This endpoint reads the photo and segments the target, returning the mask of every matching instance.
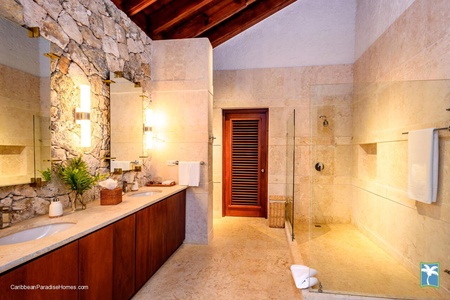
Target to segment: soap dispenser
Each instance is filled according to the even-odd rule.
[[[49,207],[49,216],[50,218],[59,217],[63,215],[63,209],[62,204],[59,200],[59,199],[55,197],[52,201]]]

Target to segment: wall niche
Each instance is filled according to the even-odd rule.
[[[359,144],[358,151],[358,171],[359,177],[365,180],[369,180],[371,181],[377,179],[377,143],[369,143],[365,144]]]

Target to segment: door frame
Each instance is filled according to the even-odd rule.
[[[239,109],[222,109],[222,185],[222,217],[227,216],[226,212],[227,210],[227,181],[230,176],[226,167],[226,149],[227,145],[226,143],[230,137],[225,134],[226,128],[225,119],[226,121],[226,115],[231,113],[236,114],[252,114],[256,113],[265,115],[265,122],[261,138],[264,146],[261,150],[261,155],[264,157],[260,159],[260,164],[259,169],[265,169],[264,175],[259,177],[259,181],[261,202],[260,201],[261,207],[262,215],[252,215],[252,217],[261,217],[268,218],[268,156],[269,140],[268,136],[269,128],[269,108],[248,108],[250,109],[241,108]]]

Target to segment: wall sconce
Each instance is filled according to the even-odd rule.
[[[145,112],[145,118],[144,125],[143,129],[144,133],[145,149],[152,149],[153,147],[153,123],[154,119],[153,114],[153,110],[151,109],[146,109]]]
[[[83,147],[91,147],[91,139],[90,116],[90,85],[80,85],[80,107],[75,109],[75,119],[77,124],[80,124],[81,133],[81,137],[80,146]]]

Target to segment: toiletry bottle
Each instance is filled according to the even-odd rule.
[[[59,200],[59,199],[55,197],[52,201],[49,207],[49,217],[51,218],[58,217],[63,215],[63,209],[62,204]]]
[[[136,181],[134,181],[131,189],[133,191],[138,191],[139,186],[138,188],[138,182]]]

